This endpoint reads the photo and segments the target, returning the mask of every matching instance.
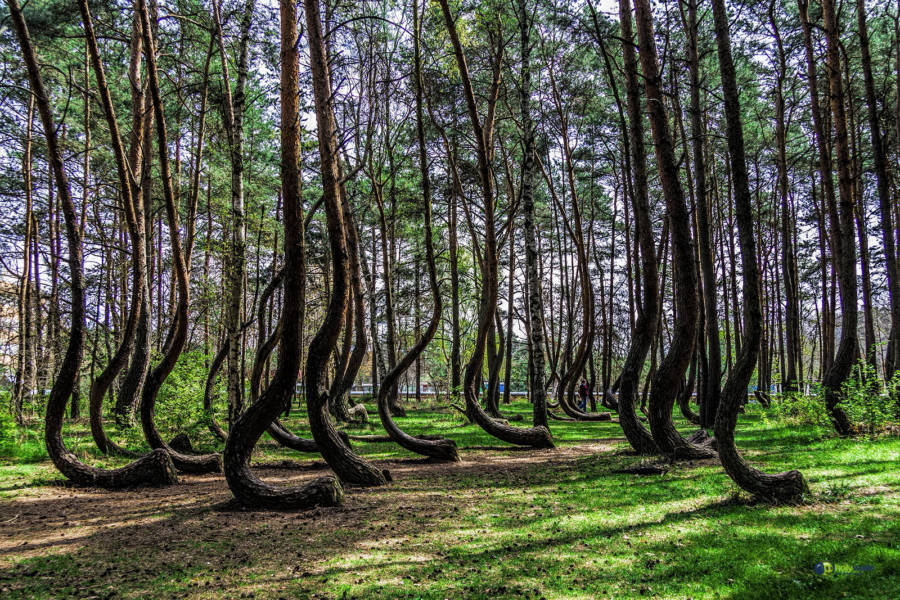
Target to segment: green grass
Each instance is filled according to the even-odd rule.
[[[741,417],[737,441],[748,461],[769,473],[798,467],[811,483],[808,503],[794,507],[754,504],[738,491],[715,461],[677,465],[663,475],[639,476],[612,472],[640,460],[628,452],[617,423],[550,422],[560,450],[536,452],[509,449],[450,411],[419,409],[399,421],[411,433],[442,433],[458,441],[464,462],[450,467],[424,464],[390,443],[355,443],[354,450],[374,460],[388,461],[396,482],[381,489],[348,488],[344,507],[292,513],[240,511],[225,505],[230,495],[220,477],[190,478],[168,489],[109,492],[64,487],[48,461],[0,460],[0,595],[4,598],[108,597],[455,598],[894,598],[900,589],[900,440],[896,437],[839,439],[823,427],[787,425],[756,408]],[[120,464],[95,455],[83,424],[71,424],[66,438],[81,457],[106,464]],[[267,439],[255,460],[267,466],[286,460],[307,464],[319,459],[282,450]],[[829,576],[815,575],[813,566],[824,560],[840,565],[872,565],[873,571]],[[266,471],[267,476],[282,478],[310,477],[322,471],[282,468]],[[48,517],[23,523],[14,515],[42,511]],[[287,420],[298,434],[307,432],[296,414]],[[525,403],[503,410],[528,415]],[[381,433],[380,428],[354,428],[353,433]]]

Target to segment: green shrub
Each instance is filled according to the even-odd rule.
[[[777,420],[783,423],[793,425],[824,425],[828,423],[826,408],[821,393],[817,392],[812,394],[805,394],[798,392],[788,392],[773,400],[772,409]]]
[[[41,428],[33,429],[17,425],[11,413],[6,410],[0,410],[0,460],[8,460],[22,463],[39,462],[47,457],[42,437],[42,432]]]
[[[155,410],[155,420],[158,428],[165,439],[169,439],[174,434],[183,432],[193,439],[196,432],[205,428],[206,421],[204,417],[202,405],[207,369],[204,354],[199,350],[193,350],[182,354],[161,388],[158,395]]]
[[[853,369],[850,376],[843,384],[842,389],[841,405],[854,425],[863,433],[873,433],[898,420],[898,409],[897,398],[892,395],[891,390],[896,390],[900,375],[896,374],[893,381],[886,385],[872,365],[860,361]]]

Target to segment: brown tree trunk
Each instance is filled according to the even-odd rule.
[[[794,471],[773,475],[763,473],[746,464],[737,451],[734,441],[734,433],[738,415],[756,364],[761,334],[761,316],[759,286],[759,272],[757,267],[750,188],[746,165],[737,83],[731,54],[727,12],[723,0],[713,0],[714,18],[720,69],[725,100],[726,128],[730,160],[735,193],[735,211],[740,242],[743,279],[744,335],[741,350],[723,390],[722,400],[715,424],[715,433],[720,459],[727,473],[742,488],[756,495],[780,501],[797,501],[809,488],[800,472]]]
[[[48,452],[54,464],[65,476],[76,484],[115,488],[144,484],[162,485],[177,482],[177,477],[171,458],[163,451],[156,451],[122,468],[111,470],[98,469],[84,464],[65,447],[61,431],[66,405],[75,384],[82,363],[85,322],[85,304],[82,263],[83,259],[81,238],[78,218],[69,188],[48,96],[43,85],[37,61],[22,12],[17,0],[7,0],[27,71],[29,81],[45,134],[48,159],[52,167],[58,195],[64,215],[69,254],[71,301],[71,320],[68,345],[54,382],[46,408],[45,423],[45,441]]]
[[[166,345],[162,361],[148,374],[143,390],[140,410],[142,427],[147,441],[152,448],[161,448],[169,452],[176,467],[185,472],[197,473],[220,472],[222,468],[221,458],[218,454],[196,455],[185,455],[170,448],[157,431],[154,421],[154,413],[156,398],[161,386],[174,367],[185,344],[188,331],[189,288],[179,232],[178,208],[175,200],[168,153],[168,142],[156,62],[156,50],[151,30],[146,0],[137,0],[137,11],[142,23],[142,37],[147,66],[148,81],[156,124],[160,171],[174,265],[174,272],[177,301],[171,338]]]
[[[799,301],[797,296],[799,288],[798,275],[794,261],[791,213],[789,206],[789,195],[788,167],[786,151],[787,137],[785,118],[785,100],[783,90],[787,67],[784,50],[774,10],[774,4],[769,5],[769,18],[776,42],[778,66],[775,90],[776,133],[777,154],[776,159],[780,210],[781,240],[781,277],[784,289],[784,321],[786,344],[785,360],[782,364],[782,389],[786,392],[796,391],[799,376],[798,369],[801,346]]]
[[[134,202],[134,197],[139,191],[131,173],[133,168],[126,155],[122,138],[119,131],[111,95],[106,79],[87,3],[80,0],[79,5],[86,36],[86,44],[97,82],[98,92],[107,122],[112,142],[127,229],[132,247],[132,295],[123,335],[118,347],[105,368],[91,384],[89,400],[90,425],[93,438],[101,452],[131,456],[135,454],[110,441],[105,432],[102,421],[102,403],[107,391],[126,364],[133,350],[141,311],[141,299],[145,283],[144,256],[144,242],[138,231]]]
[[[426,258],[432,302],[432,313],[426,330],[385,376],[379,389],[377,405],[381,421],[391,439],[407,450],[443,461],[460,461],[456,443],[449,439],[427,440],[411,436],[400,429],[391,416],[389,395],[395,393],[397,380],[423,352],[435,334],[440,324],[442,309],[442,302],[437,277],[433,243],[431,200],[431,188],[425,139],[420,43],[420,18],[417,0],[413,0],[414,85],[415,89],[416,131],[422,194],[422,216],[424,228]]]
[[[878,118],[878,106],[872,69],[867,25],[865,0],[857,0],[857,19],[870,133],[872,142],[879,206],[880,221],[885,262],[891,319],[889,346],[893,348],[893,356],[885,362],[884,377],[889,381],[900,366],[898,355],[900,351],[900,275],[894,230],[887,154]],[[900,148],[900,79],[898,79],[897,116],[897,143]],[[898,13],[896,22],[900,27],[900,5],[898,5]],[[895,37],[895,44],[900,43],[900,30]],[[900,56],[898,56],[898,73],[900,73]]]
[[[310,65],[316,116],[324,201],[333,275],[331,294],[324,321],[309,345],[305,374],[306,399],[310,425],[315,440],[324,458],[342,481],[359,485],[381,485],[386,483],[389,473],[378,470],[371,464],[353,453],[334,427],[327,412],[327,391],[321,391],[327,361],[336,344],[348,305],[349,287],[349,263],[345,224],[342,211],[344,199],[340,185],[335,119],[333,110],[330,71],[327,61],[318,4],[318,0],[304,0],[310,52]]]
[[[479,114],[464,54],[447,0],[439,0],[444,19],[459,70],[472,129],[476,140],[479,178],[483,194],[485,223],[481,294],[478,321],[478,326],[472,355],[465,369],[464,388],[467,410],[474,418],[477,424],[490,434],[508,443],[543,448],[554,446],[549,430],[542,425],[527,429],[517,428],[498,422],[485,413],[477,401],[476,380],[482,366],[488,330],[494,318],[497,300],[497,263],[494,221],[494,199],[493,180],[490,167],[490,131],[493,126],[493,110],[499,85],[499,57],[495,64],[490,107],[483,126]]]
[[[318,478],[302,486],[281,488],[265,483],[252,472],[249,464],[253,448],[261,436],[288,404],[293,394],[301,364],[300,332],[304,314],[303,300],[305,281],[302,205],[299,182],[299,99],[296,92],[298,84],[297,27],[296,3],[290,0],[280,2],[281,26],[281,104],[282,116],[281,139],[281,180],[283,193],[285,266],[282,323],[278,364],[273,379],[258,401],[254,402],[236,419],[226,443],[224,455],[226,482],[239,503],[255,508],[296,509],[321,505],[330,506],[342,503],[343,490],[338,480],[330,476]]]
[[[691,458],[706,458],[716,455],[713,451],[690,443],[679,434],[672,424],[672,414],[677,392],[691,359],[699,308],[689,217],[684,200],[684,193],[678,178],[678,169],[663,100],[649,0],[635,0],[635,14],[640,60],[645,80],[645,88],[655,149],[672,238],[673,276],[677,314],[672,341],[652,380],[649,402],[649,422],[654,441],[660,452],[674,459]]]
[[[853,427],[847,415],[839,405],[842,384],[849,374],[858,351],[857,330],[858,316],[857,301],[856,248],[854,236],[854,198],[841,66],[837,22],[833,0],[822,0],[822,5],[827,53],[827,69],[835,135],[839,191],[838,231],[834,241],[833,252],[841,300],[841,335],[834,361],[823,377],[823,384],[826,406],[836,431],[841,435],[849,435]]]

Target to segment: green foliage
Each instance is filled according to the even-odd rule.
[[[789,425],[828,425],[827,413],[823,398],[821,393],[805,394],[798,392],[788,392],[773,400],[772,412],[778,422]]]
[[[861,360],[854,368],[850,376],[844,383],[842,390],[842,406],[859,431],[866,433],[875,433],[889,424],[897,421],[899,416],[897,397],[889,391],[896,390],[900,381],[900,374],[895,374],[894,380],[886,386],[874,367]]]
[[[41,461],[48,457],[41,438],[41,429],[37,428],[17,425],[12,415],[6,410],[0,410],[0,461],[8,461],[18,463],[29,463]]]
[[[166,439],[177,433],[183,432],[193,439],[197,433],[205,428],[206,422],[202,408],[203,396],[208,364],[202,350],[192,350],[181,355],[172,372],[167,378],[158,395],[155,414],[157,426]]]
[[[643,477],[617,472],[640,460],[627,452],[618,423],[552,422],[558,451],[501,450],[489,436],[440,403],[407,404],[408,416],[397,420],[408,432],[445,434],[459,443],[465,463],[443,467],[424,464],[392,443],[354,442],[356,451],[394,471],[396,480],[388,487],[348,491],[348,506],[321,511],[240,513],[215,507],[230,495],[223,479],[214,478],[153,492],[138,490],[109,493],[58,487],[60,476],[50,463],[0,465],[0,516],[7,550],[4,567],[11,576],[0,583],[2,598],[125,597],[385,598],[518,598],[799,598],[895,598],[899,554],[894,542],[900,510],[900,481],[895,465],[900,438],[884,436],[874,439],[837,437],[818,427],[766,423],[756,405],[740,416],[735,442],[754,465],[770,473],[798,467],[811,483],[810,505],[782,506],[748,503],[716,462],[674,465],[664,474]],[[295,483],[325,471],[316,456],[301,456],[264,438],[257,448],[257,464],[284,465],[259,471],[261,475]],[[70,423],[66,441],[86,440],[78,455],[116,467],[125,460],[97,456],[83,422]],[[812,568],[819,562],[873,566],[871,571],[823,578]],[[310,434],[303,410],[295,410],[284,423],[298,435]],[[520,400],[502,408],[505,414],[529,416],[530,404]],[[147,493],[164,494],[165,502],[147,502]],[[678,417],[675,425],[685,434],[693,427]],[[35,543],[53,544],[47,551],[35,551]],[[69,524],[61,530],[60,505]]]

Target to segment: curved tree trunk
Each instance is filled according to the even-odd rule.
[[[144,272],[144,280],[141,289],[139,312],[130,362],[119,390],[114,409],[115,417],[120,426],[132,423],[149,366],[150,356],[150,307],[147,274],[147,250],[146,219],[144,195],[148,190],[143,187],[149,180],[149,151],[145,154],[144,147],[149,148],[152,113],[150,102],[141,84],[140,69],[142,50],[142,26],[139,18],[135,11],[132,27],[128,76],[131,93],[131,133],[128,159],[135,180],[130,182],[136,234],[141,245],[140,251],[143,258],[139,268]]]
[[[272,381],[260,398],[237,418],[226,443],[224,455],[226,480],[236,499],[243,504],[256,508],[291,509],[340,504],[343,498],[342,486],[333,476],[323,477],[299,487],[280,488],[264,483],[250,470],[250,458],[257,441],[283,410],[293,394],[301,362],[300,328],[303,320],[304,310],[302,301],[305,282],[302,209],[299,187],[299,101],[296,91],[298,83],[297,28],[296,3],[290,0],[280,2],[281,26],[281,93],[282,115],[281,142],[282,147],[281,174],[283,191],[285,267],[281,338],[278,364]]]
[[[734,432],[739,411],[758,358],[762,322],[751,197],[744,153],[744,146],[737,85],[731,54],[727,14],[723,0],[713,0],[714,19],[725,104],[727,137],[735,194],[735,213],[740,244],[743,276],[743,295],[744,323],[742,348],[725,384],[721,403],[715,425],[715,433],[720,459],[727,473],[741,488],[759,496],[780,501],[796,501],[809,490],[803,476],[796,470],[774,475],[765,474],[746,464],[737,451],[734,441]]]
[[[620,0],[619,4],[626,86],[628,113],[630,125],[629,132],[634,194],[632,199],[636,234],[640,246],[643,295],[640,304],[642,309],[637,318],[628,353],[619,378],[618,409],[619,421],[625,435],[634,450],[640,454],[656,454],[658,450],[652,436],[636,416],[635,405],[641,373],[648,352],[655,336],[657,323],[659,281],[656,252],[651,224],[644,141],[644,129],[636,60],[633,42],[631,7],[629,0]]]
[[[86,2],[79,2],[86,35],[86,43],[97,82],[99,94],[112,140],[127,229],[132,249],[132,293],[131,304],[121,342],[105,368],[91,383],[89,397],[89,411],[91,434],[101,452],[126,456],[138,456],[108,439],[102,421],[102,402],[111,384],[125,366],[134,347],[138,325],[141,315],[143,291],[145,286],[145,256],[142,222],[139,230],[135,209],[134,196],[140,194],[140,190],[130,172],[135,160],[130,161],[126,158],[123,141],[119,131],[111,96],[101,61],[91,18]],[[141,125],[141,120],[136,120],[137,127]]]
[[[389,435],[397,444],[410,451],[443,461],[460,461],[455,441],[448,439],[427,440],[408,435],[398,427],[391,416],[389,395],[393,394],[400,376],[417,360],[434,336],[440,324],[442,309],[442,302],[437,279],[433,242],[431,202],[431,184],[428,169],[424,129],[423,102],[420,47],[420,28],[418,2],[413,0],[414,83],[416,92],[416,129],[419,152],[419,166],[421,175],[422,197],[422,209],[424,225],[425,247],[430,289],[432,296],[432,315],[426,330],[416,342],[385,376],[379,389],[377,403],[379,415],[382,423]]]
[[[822,0],[822,7],[827,53],[827,68],[835,137],[835,150],[837,157],[838,182],[840,211],[838,217],[839,228],[833,249],[841,301],[841,335],[834,360],[823,376],[823,384],[826,408],[837,432],[841,435],[849,435],[854,430],[848,416],[839,405],[842,384],[850,373],[858,351],[857,328],[858,320],[856,262],[856,248],[854,232],[854,198],[843,87],[840,64],[840,53],[836,17],[833,0]]]
[[[62,158],[48,96],[42,82],[38,64],[22,12],[17,0],[7,0],[11,18],[22,52],[30,85],[41,120],[47,144],[47,155],[52,169],[60,203],[63,210],[68,244],[72,311],[68,345],[50,393],[45,413],[45,444],[52,461],[61,473],[76,484],[115,488],[144,484],[161,485],[177,482],[177,476],[170,457],[165,452],[156,451],[122,468],[111,470],[98,469],[84,464],[66,448],[62,435],[62,424],[67,402],[73,391],[82,363],[85,322],[85,305],[82,263],[83,259],[81,235],[76,210],[72,200]],[[86,4],[83,0],[79,4],[85,16],[85,27],[91,27]]]
[[[489,161],[489,141],[479,117],[477,106],[463,51],[452,15],[447,0],[439,0],[460,73],[469,114],[477,145],[479,177],[484,197],[485,235],[482,281],[478,325],[473,352],[465,368],[464,379],[464,389],[467,411],[479,426],[495,437],[509,443],[547,449],[554,446],[549,430],[543,425],[527,429],[513,427],[500,423],[486,414],[478,402],[475,384],[477,375],[481,372],[488,330],[495,313],[497,300],[497,268],[496,241],[494,225],[494,201],[493,184]],[[499,73],[495,67],[494,96],[499,85]],[[489,114],[486,120],[491,128],[493,115]]]
[[[156,51],[151,32],[146,0],[137,0],[136,4],[143,28],[142,34],[150,89],[156,126],[160,168],[177,288],[177,302],[172,336],[161,361],[148,375],[142,394],[142,401],[140,409],[142,427],[146,438],[152,449],[161,448],[169,452],[176,467],[184,472],[197,473],[220,472],[222,468],[221,458],[218,454],[198,455],[186,455],[172,450],[161,437],[154,424],[154,409],[158,391],[176,363],[187,338],[189,293],[186,269],[180,241],[177,207],[174,196],[169,163],[167,136],[156,64]]]
[[[672,237],[673,261],[673,277],[677,314],[672,341],[653,378],[649,401],[649,422],[654,441],[661,452],[673,459],[690,458],[708,458],[716,455],[713,451],[691,444],[680,435],[672,424],[672,413],[679,385],[691,359],[699,311],[695,269],[690,231],[690,219],[686,208],[664,106],[649,0],[635,0],[637,34],[650,118],[661,183],[666,204]]]
[[[314,438],[324,458],[342,481],[359,485],[384,485],[390,473],[380,471],[367,461],[355,454],[341,438],[330,419],[327,410],[328,393],[320,389],[329,357],[334,349],[347,308],[349,292],[348,251],[345,229],[351,224],[343,222],[343,203],[347,201],[341,192],[337,148],[335,117],[333,110],[329,67],[327,61],[318,4],[318,0],[305,0],[305,14],[309,39],[310,57],[324,200],[333,274],[331,296],[323,323],[310,343],[305,372],[305,382],[309,420]]]
[[[690,404],[690,400],[693,394],[695,387],[698,387],[699,356],[696,348],[689,368],[687,381],[677,395],[677,403],[681,412],[685,419],[695,425],[701,425],[700,416],[691,409]],[[702,339],[697,339],[697,345],[702,344]]]
[[[700,99],[700,62],[698,48],[697,0],[688,0],[688,51],[690,67],[690,108],[692,145],[694,166],[695,191],[697,202],[697,214],[698,246],[702,276],[703,304],[706,340],[699,338],[697,344],[706,345],[706,360],[702,378],[698,383],[698,391],[702,388],[702,403],[700,407],[700,425],[708,428],[713,426],[720,396],[721,363],[715,271],[713,264],[713,246],[710,233],[705,157],[703,152],[705,132],[703,126]],[[691,409],[686,412],[682,404],[682,411],[687,418]]]

